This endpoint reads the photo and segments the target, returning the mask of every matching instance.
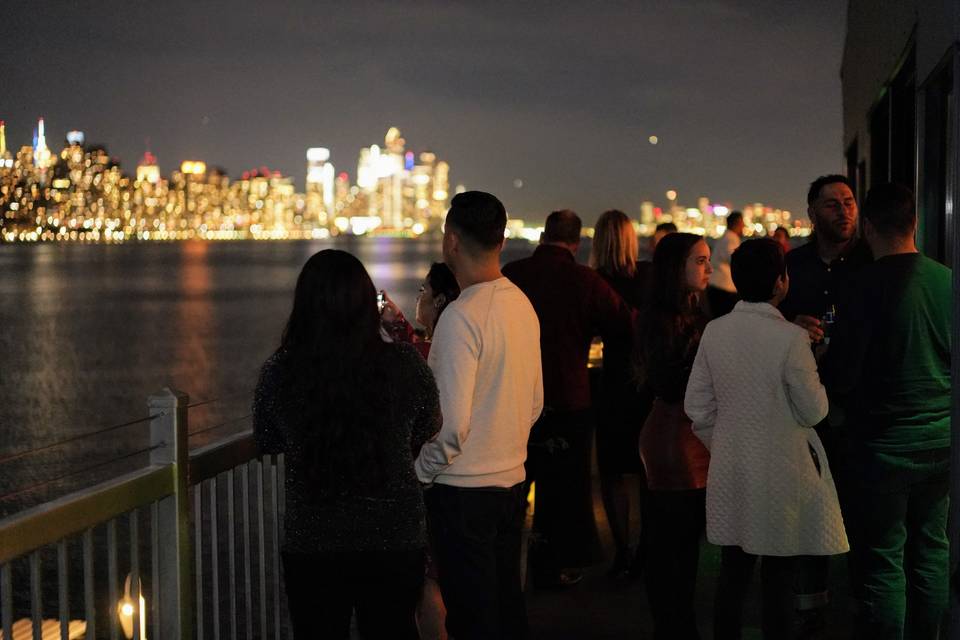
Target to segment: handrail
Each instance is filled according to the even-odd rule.
[[[248,389],[240,392],[233,393],[218,397],[204,400],[197,400],[187,405],[188,409],[196,408],[210,404],[224,401],[230,399],[245,397],[249,398],[253,396],[253,391]]]
[[[171,495],[174,489],[174,469],[172,465],[151,465],[151,466],[113,479],[21,512],[0,521],[0,565],[41,547],[82,531],[149,503]]]
[[[14,614],[11,562],[30,556],[31,617],[36,622],[44,615],[40,597],[43,576],[38,570],[41,548],[57,545],[60,617],[68,616],[68,538],[83,536],[83,594],[89,634],[101,635],[97,629],[94,530],[106,527],[108,597],[111,602],[118,600],[117,521],[126,515],[130,522],[129,547],[132,585],[140,585],[138,523],[143,509],[150,511],[153,637],[175,638],[202,637],[211,621],[204,622],[206,594],[212,596],[214,628],[220,623],[219,594],[220,515],[227,521],[225,534],[231,559],[227,577],[234,586],[239,574],[234,562],[239,522],[243,525],[244,589],[251,608],[251,562],[259,568],[258,584],[261,636],[267,637],[267,569],[273,582],[274,637],[281,638],[279,543],[281,539],[283,456],[261,456],[250,428],[190,452],[188,437],[250,418],[243,415],[190,434],[188,427],[189,396],[182,392],[167,388],[147,398],[150,417],[150,446],[120,458],[150,453],[149,466],[0,519],[0,621],[4,637],[12,633]],[[133,607],[139,601],[138,586],[131,586]],[[114,461],[109,461],[69,473],[65,478]],[[117,620],[110,618],[105,622],[115,633]],[[234,602],[229,614],[232,619],[239,615]],[[252,541],[251,524],[255,518],[257,535]],[[217,506],[222,493],[226,499],[225,505]],[[206,579],[207,557],[212,575]],[[240,488],[239,504],[235,503],[238,483]]]
[[[201,429],[193,431],[188,434],[188,437],[194,437],[207,432],[220,429],[226,426],[240,422],[252,418],[252,413],[248,413],[244,415],[231,418],[210,426],[205,427]]]
[[[252,430],[247,430],[215,443],[196,449],[190,453],[189,462],[189,481],[191,485],[195,485],[250,460],[259,456]]]

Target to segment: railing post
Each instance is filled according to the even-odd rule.
[[[192,638],[193,602],[191,571],[191,550],[190,531],[188,426],[187,416],[188,394],[165,387],[162,391],[148,398],[149,415],[156,415],[150,425],[151,445],[158,447],[151,452],[151,463],[171,465],[174,479],[174,493],[158,502],[159,516],[157,523],[159,534],[158,565],[160,593],[155,594],[162,638]]]

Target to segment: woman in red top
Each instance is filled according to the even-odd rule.
[[[707,319],[701,309],[701,298],[712,272],[709,248],[702,237],[687,232],[666,235],[658,244],[653,257],[653,280],[650,303],[639,322],[635,353],[638,377],[656,396],[640,435],[640,455],[646,472],[648,489],[647,557],[644,575],[657,639],[687,640],[699,638],[693,602],[701,536],[705,527],[705,491],[709,452],[692,433],[691,423],[683,411],[683,396],[702,332]]]
[[[415,321],[424,328],[422,335],[408,322],[399,308],[384,294],[384,302],[381,318],[382,325],[393,341],[410,343],[416,348],[424,359],[428,357],[432,336],[440,315],[447,305],[459,296],[460,288],[452,272],[446,264],[438,262],[432,264],[421,286],[416,300]],[[437,579],[436,567],[428,550],[427,567],[423,591],[417,611],[417,625],[422,638],[446,640],[447,636],[444,626],[446,614]]]
[[[415,321],[425,328],[422,335],[408,322],[397,305],[384,294],[384,304],[381,318],[384,328],[394,341],[412,343],[426,360],[429,353],[432,335],[440,315],[447,305],[459,296],[460,288],[452,272],[446,264],[438,262],[432,264],[420,288],[415,309]]]

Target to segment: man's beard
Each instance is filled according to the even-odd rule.
[[[844,237],[843,233],[837,229],[830,223],[818,222],[815,226],[815,231],[817,234],[833,243],[839,244],[851,241],[856,237],[857,233],[856,223],[852,223],[849,233]]]

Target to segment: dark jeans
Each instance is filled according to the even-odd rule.
[[[524,501],[521,483],[509,489],[493,488],[462,488],[436,484],[425,491],[433,557],[436,563],[441,593],[447,610],[446,627],[449,634],[458,640],[525,638],[528,633],[525,604],[521,583],[520,559]]]
[[[859,539],[857,528],[859,521],[855,513],[857,503],[852,494],[853,476],[850,443],[843,426],[834,426],[824,419],[815,429],[824,447],[835,486],[851,551],[846,557],[851,589],[855,591],[859,583],[856,550]],[[806,637],[820,637],[826,634],[824,611],[830,600],[829,588],[831,556],[801,556],[798,561],[795,580],[796,608],[801,611],[821,610],[817,617],[807,619]]]
[[[535,482],[536,486],[531,553],[531,571],[536,582],[555,582],[561,569],[588,565],[600,558],[599,542],[593,510],[591,479],[591,454],[593,430],[593,411],[589,410],[545,413],[533,426],[528,443],[528,457],[526,463],[526,487]]]
[[[701,537],[705,528],[705,489],[674,491],[648,491],[649,519],[645,525],[648,530],[645,584],[654,624],[654,637],[658,640],[690,640],[699,638],[694,607],[694,599]]]
[[[763,637],[771,640],[788,639],[791,633],[794,607],[793,586],[798,556],[779,557],[751,555],[736,546],[723,546],[721,552],[721,566],[714,611],[714,639],[719,640],[740,640],[742,631],[742,610],[756,560],[761,558],[762,614],[762,625]]]
[[[862,584],[856,594],[858,601],[857,637],[878,640],[907,638],[922,640],[937,638],[948,600],[949,547],[946,532],[949,487],[948,472],[948,449],[891,455],[861,452],[856,458],[858,468],[867,481],[855,487],[862,544],[857,552]]]
[[[399,550],[395,551],[327,552],[317,553],[283,553],[284,576],[292,626],[296,640],[318,638],[346,639],[350,637],[351,614],[356,611],[360,635],[366,639],[419,639],[415,621],[415,610],[421,594],[424,577],[425,550]]]

